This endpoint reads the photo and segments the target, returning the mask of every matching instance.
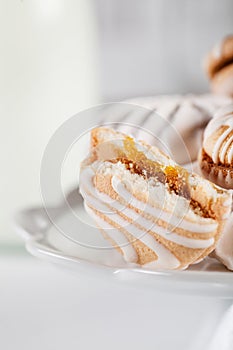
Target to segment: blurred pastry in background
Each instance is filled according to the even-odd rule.
[[[202,173],[206,178],[218,185],[224,188],[229,189],[233,189],[233,104],[231,104],[219,110],[214,117],[209,123],[205,130],[204,134],[203,145],[201,150],[199,154],[199,162]]]
[[[208,55],[205,61],[205,65],[206,71],[210,80],[211,88],[212,91],[217,94],[233,96],[233,35],[228,35],[230,36],[225,37],[221,42],[216,45]]]

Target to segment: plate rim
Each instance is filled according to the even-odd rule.
[[[46,235],[47,231],[41,232],[39,226],[37,230],[31,230],[27,229],[27,221],[30,222],[30,217],[29,213],[32,208],[28,208],[18,212],[14,219],[14,225],[17,232],[24,240],[27,251],[32,255],[47,261],[68,267],[68,264],[76,269],[87,271],[94,276],[96,272],[110,276],[112,280],[128,282],[127,284],[134,284],[139,285],[141,280],[143,285],[147,281],[151,284],[170,284],[175,282],[180,286],[173,286],[173,291],[177,290],[182,293],[181,289],[188,290],[195,286],[198,290],[200,295],[206,295],[208,290],[210,296],[217,296],[223,298],[233,298],[233,274],[229,271],[182,270],[184,271],[176,270],[154,270],[144,269],[139,267],[131,268],[112,266],[108,266],[100,263],[96,263],[77,257],[68,254],[46,244]],[[35,214],[46,210],[42,207],[33,208]],[[193,291],[192,295],[198,295],[197,291]],[[45,211],[48,221],[50,219]]]

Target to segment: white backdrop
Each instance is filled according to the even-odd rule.
[[[161,93],[169,93],[202,92],[208,90],[208,84],[201,65],[202,58],[214,44],[224,36],[233,32],[233,0],[148,0],[142,1],[136,0],[95,0],[96,8],[98,12],[101,54],[101,70],[103,78],[101,81],[102,93],[106,100],[118,99],[140,95],[151,95]]]
[[[0,112],[1,120],[0,137],[2,145],[0,153],[1,164],[0,201],[1,212],[0,219],[0,242],[20,242],[10,224],[14,212],[23,207],[40,203],[39,179],[41,158],[45,147],[50,137],[62,122],[84,108],[91,106],[99,101],[98,95],[96,59],[97,53],[95,17],[89,0],[28,0],[0,0]]]

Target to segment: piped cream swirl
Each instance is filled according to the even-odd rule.
[[[233,103],[223,108],[218,111],[215,116],[210,122],[207,127],[204,134],[204,138],[203,147],[205,151],[211,158],[215,164],[218,164],[219,162],[224,165],[233,165]]]

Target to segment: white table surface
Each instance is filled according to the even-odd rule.
[[[218,319],[218,311],[213,315],[212,324],[205,322],[203,312],[209,307],[214,300],[200,297],[174,296],[167,294],[162,295],[155,291],[137,290],[123,286],[110,285],[108,281],[87,279],[69,271],[25,255],[26,256],[0,256],[0,348],[6,350],[20,350],[101,349],[118,349],[157,349],[161,350],[165,349],[200,349],[198,344],[209,341],[211,329],[217,325]],[[182,307],[182,312],[177,312],[178,302]],[[219,304],[219,318],[222,311],[222,305]],[[192,312],[195,308],[195,318]]]

